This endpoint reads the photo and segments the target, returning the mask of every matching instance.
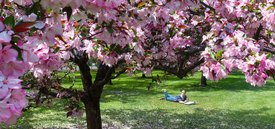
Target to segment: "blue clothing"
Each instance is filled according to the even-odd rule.
[[[167,90],[165,93],[164,91],[165,99],[168,101],[178,102],[181,101],[185,101],[187,98],[185,95],[183,99],[182,100],[181,96],[174,96],[170,94],[168,94]]]

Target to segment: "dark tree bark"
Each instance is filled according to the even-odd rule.
[[[100,108],[99,103],[100,99],[100,95],[96,94],[94,94],[95,90],[93,90],[92,77],[90,71],[90,69],[87,63],[88,59],[85,59],[88,57],[81,57],[83,58],[79,58],[76,62],[80,70],[82,82],[83,84],[84,94],[81,99],[85,106],[86,117],[87,127],[89,129],[101,129],[102,127],[102,123],[100,113]]]
[[[202,72],[201,75],[201,85],[202,87],[206,87],[207,85],[207,80],[205,76],[204,77]]]
[[[109,67],[102,64],[98,67],[98,69],[94,83],[92,81],[92,77],[90,71],[89,65],[87,64],[88,60],[88,58],[86,54],[80,55],[82,56],[77,55],[74,59],[74,61],[78,66],[80,70],[82,82],[83,84],[84,93],[81,98],[81,100],[84,104],[85,106],[86,116],[87,128],[90,129],[101,129],[102,127],[102,123],[100,109],[100,99],[103,89],[104,85],[109,82],[111,78],[112,72],[114,72],[114,67]]]
[[[142,77],[140,78],[146,78],[146,75],[143,73],[142,72]]]
[[[101,129],[102,127],[102,123],[100,109],[100,96],[96,96],[92,97],[86,97],[82,100],[85,106],[86,117],[87,127],[89,129]]]
[[[102,127],[102,123],[100,113],[100,108],[99,104],[100,98],[101,93],[97,93],[98,88],[93,88],[92,77],[90,71],[89,65],[87,64],[88,60],[88,58],[86,54],[84,54],[80,56],[79,55],[74,58],[74,61],[78,66],[80,70],[81,76],[84,92],[83,96],[81,97],[81,101],[84,103],[85,107],[86,116],[87,128],[90,129],[101,129]]]
[[[108,83],[109,85],[113,85],[112,81],[111,79]]]

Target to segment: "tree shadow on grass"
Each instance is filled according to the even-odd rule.
[[[118,101],[122,103],[127,103],[132,102],[139,101],[141,100],[136,98],[139,97],[148,97],[162,94],[160,92],[160,90],[152,90],[148,91],[147,89],[133,88],[135,89],[129,88],[129,89],[125,87],[121,88],[118,87],[120,86],[115,86],[118,88],[115,88],[104,90],[102,95],[101,100],[102,103],[106,103],[111,102]]]
[[[185,129],[196,128],[204,129],[207,128],[221,128],[219,129],[226,128],[257,128],[261,129],[268,128],[275,128],[275,117],[268,115],[260,115],[270,108],[263,108],[255,110],[241,110],[237,111],[225,110],[204,110],[200,108],[196,108],[193,113],[178,114],[176,113],[171,115],[172,109],[144,110],[104,110],[102,114],[104,117],[103,121],[108,121],[108,122],[112,121],[120,124],[117,124],[118,128],[129,127],[135,129],[162,129],[166,128],[172,129],[187,128]]]
[[[30,107],[27,111],[23,113],[22,117],[18,120],[16,124],[9,127],[9,129],[38,129],[36,128],[43,129],[56,129],[79,128],[84,125],[85,125],[85,120],[83,117],[75,118],[71,118],[66,116],[66,109],[65,109],[68,104],[68,101],[56,99],[53,104],[53,106],[42,105],[38,107]]]

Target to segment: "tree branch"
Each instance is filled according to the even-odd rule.
[[[253,37],[253,40],[254,38],[257,42],[259,39],[261,30],[264,28],[262,26],[261,23]]]
[[[112,76],[111,79],[114,79],[118,77],[122,74],[126,72],[126,68],[123,68],[123,69],[116,73],[115,76]]]
[[[192,54],[205,50],[206,46],[207,45],[203,44],[200,46],[195,46],[188,48],[190,49],[184,50],[182,54]]]
[[[169,73],[176,75],[178,78],[182,78],[186,76],[187,76],[187,74],[193,70],[193,69],[197,67],[204,62],[204,58],[199,59],[197,62],[196,62],[190,65],[188,66],[190,67],[180,68],[177,70],[177,68],[166,66],[161,66],[159,65],[153,67],[156,69],[163,70],[168,72]]]
[[[103,86],[108,83],[111,78],[111,76],[115,69],[115,67],[111,67],[107,66],[102,63],[101,63],[98,69],[96,77],[94,83],[95,86]]]
[[[178,76],[179,78],[183,78],[183,77],[187,76],[188,73],[192,71],[192,70],[200,65],[204,62],[204,58],[201,58],[201,59],[194,63],[188,67],[179,71],[177,72],[179,72]]]
[[[269,52],[273,54],[275,54],[275,50],[273,50],[270,48],[265,47],[261,49],[264,51]]]
[[[208,5],[201,0],[200,1],[200,3],[207,8],[208,8],[213,11],[215,12],[213,13],[216,13],[215,9],[212,7]]]

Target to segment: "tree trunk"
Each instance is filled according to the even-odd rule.
[[[204,77],[202,72],[201,75],[201,85],[202,87],[206,87],[207,85],[207,80],[205,76]]]
[[[112,81],[111,79],[108,83],[109,85],[113,85]]]
[[[93,85],[92,81],[92,77],[90,71],[90,69],[87,63],[88,59],[85,55],[81,58],[75,61],[77,65],[78,65],[80,70],[83,87],[84,91],[84,95],[81,98],[81,99],[85,106],[86,117],[87,127],[89,129],[100,129],[102,128],[102,124],[100,112],[100,98],[102,91],[101,87]]]
[[[142,72],[142,77],[140,78],[146,78],[146,75],[143,73]]]
[[[104,85],[110,81],[112,73],[114,72],[115,68],[113,67],[109,67],[103,64],[100,64],[97,71],[94,83],[92,81],[92,77],[90,72],[90,68],[87,63],[88,59],[87,55],[85,53],[79,58],[75,58],[74,61],[79,67],[80,70],[84,93],[81,97],[81,101],[83,102],[85,106],[86,116],[87,128],[90,129],[101,129],[102,127],[102,123],[100,111],[100,99],[103,89]]]
[[[102,123],[100,111],[100,98],[97,98],[87,97],[84,101],[86,116],[87,128],[90,129],[101,129],[102,127]]]

